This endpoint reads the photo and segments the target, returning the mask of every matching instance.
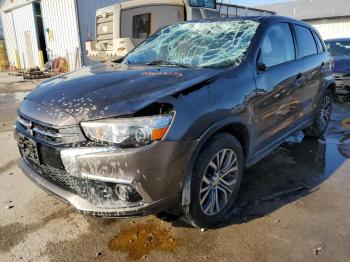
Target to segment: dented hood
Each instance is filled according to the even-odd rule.
[[[171,95],[213,78],[223,70],[215,69],[201,69],[165,67],[135,66],[131,66],[120,64],[108,63],[93,67],[88,67],[72,73],[56,77],[41,84],[26,97],[27,100],[31,100],[46,106],[60,110],[70,114],[75,117],[78,122],[83,121],[123,115],[132,114],[148,105],[165,96]]]

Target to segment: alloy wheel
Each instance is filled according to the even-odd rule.
[[[224,209],[227,205],[234,191],[237,179],[238,171],[238,161],[235,152],[230,149],[223,149],[214,156],[209,163],[206,169],[202,179],[200,190],[200,205],[203,213],[209,216],[213,216],[217,214]]]
[[[325,130],[327,127],[330,120],[331,112],[331,108],[332,100],[330,96],[329,95],[325,95],[323,98],[321,106],[321,108],[319,120],[319,126],[321,130]]]

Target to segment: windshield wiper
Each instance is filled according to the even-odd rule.
[[[165,65],[181,67],[186,68],[197,68],[197,67],[193,65],[187,64],[178,63],[169,61],[161,60],[156,60],[146,63],[146,65],[154,66],[157,65]]]

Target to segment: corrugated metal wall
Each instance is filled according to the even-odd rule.
[[[346,18],[334,18],[326,19],[314,20],[306,21],[315,27],[320,33],[323,38],[324,39],[341,38],[346,37],[350,37],[350,17]]]
[[[49,50],[48,55],[52,54],[53,58],[61,56],[68,57],[71,71],[77,68],[81,65],[77,60],[82,59],[84,64],[87,65],[94,63],[86,58],[85,40],[95,39],[95,15],[97,9],[124,1],[122,0],[41,0],[41,6],[45,35],[46,45]],[[6,0],[2,6],[2,10],[18,7],[7,13],[2,13],[6,43],[8,47],[7,51],[10,63],[15,64],[16,59],[15,54],[15,49],[19,50],[21,62],[23,67],[28,65],[28,59],[25,50],[24,32],[29,31],[30,36],[33,48],[33,53],[35,65],[39,64],[38,49],[38,45],[34,20],[33,6],[28,0]],[[82,53],[77,56],[77,50]],[[14,20],[11,18],[13,14]],[[20,5],[27,4],[23,6]]]
[[[35,22],[34,17],[33,5],[30,4],[17,9],[12,11],[13,18],[15,31],[16,35],[19,54],[21,62],[22,68],[28,68],[33,66],[39,66],[39,56],[38,49],[37,34]],[[25,36],[26,34],[30,36],[30,45],[28,45],[28,41]],[[30,63],[30,56],[32,56],[34,64]]]
[[[4,38],[5,38],[7,54],[10,66],[11,65],[15,65],[16,61],[15,55],[15,51],[17,48],[17,44],[16,39],[15,32],[12,20],[12,14],[11,12],[9,13],[2,13],[1,15],[4,33]]]
[[[78,69],[81,65],[80,57],[80,44],[76,10],[75,0],[42,0],[41,5],[43,21],[47,48],[49,48],[53,58],[60,57],[68,57],[70,70]]]
[[[84,65],[91,65],[95,63],[87,58],[87,52],[85,46],[85,42],[89,40],[96,40],[95,29],[95,22],[96,10],[100,8],[115,4],[116,3],[122,2],[125,0],[97,0],[99,1],[93,0],[77,0],[77,7],[79,20],[80,34],[83,56]]]
[[[35,24],[33,8],[31,1],[21,0],[16,0],[12,1],[5,1],[2,7],[2,11],[18,6],[18,5],[27,4],[20,8],[4,13],[3,11],[1,14],[3,25],[5,40],[7,48],[8,57],[10,64],[15,65],[16,59],[15,52],[16,48],[18,50],[21,66],[22,68],[26,68],[30,66],[38,66],[39,64],[38,47],[36,25]],[[29,54],[32,59],[28,59],[28,54]]]
[[[27,0],[4,0],[2,6],[0,7],[4,10],[8,10],[7,9],[15,7],[26,3],[31,3]]]

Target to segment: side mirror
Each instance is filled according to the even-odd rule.
[[[258,63],[257,67],[259,72],[265,72],[267,70],[267,66],[263,63]]]

